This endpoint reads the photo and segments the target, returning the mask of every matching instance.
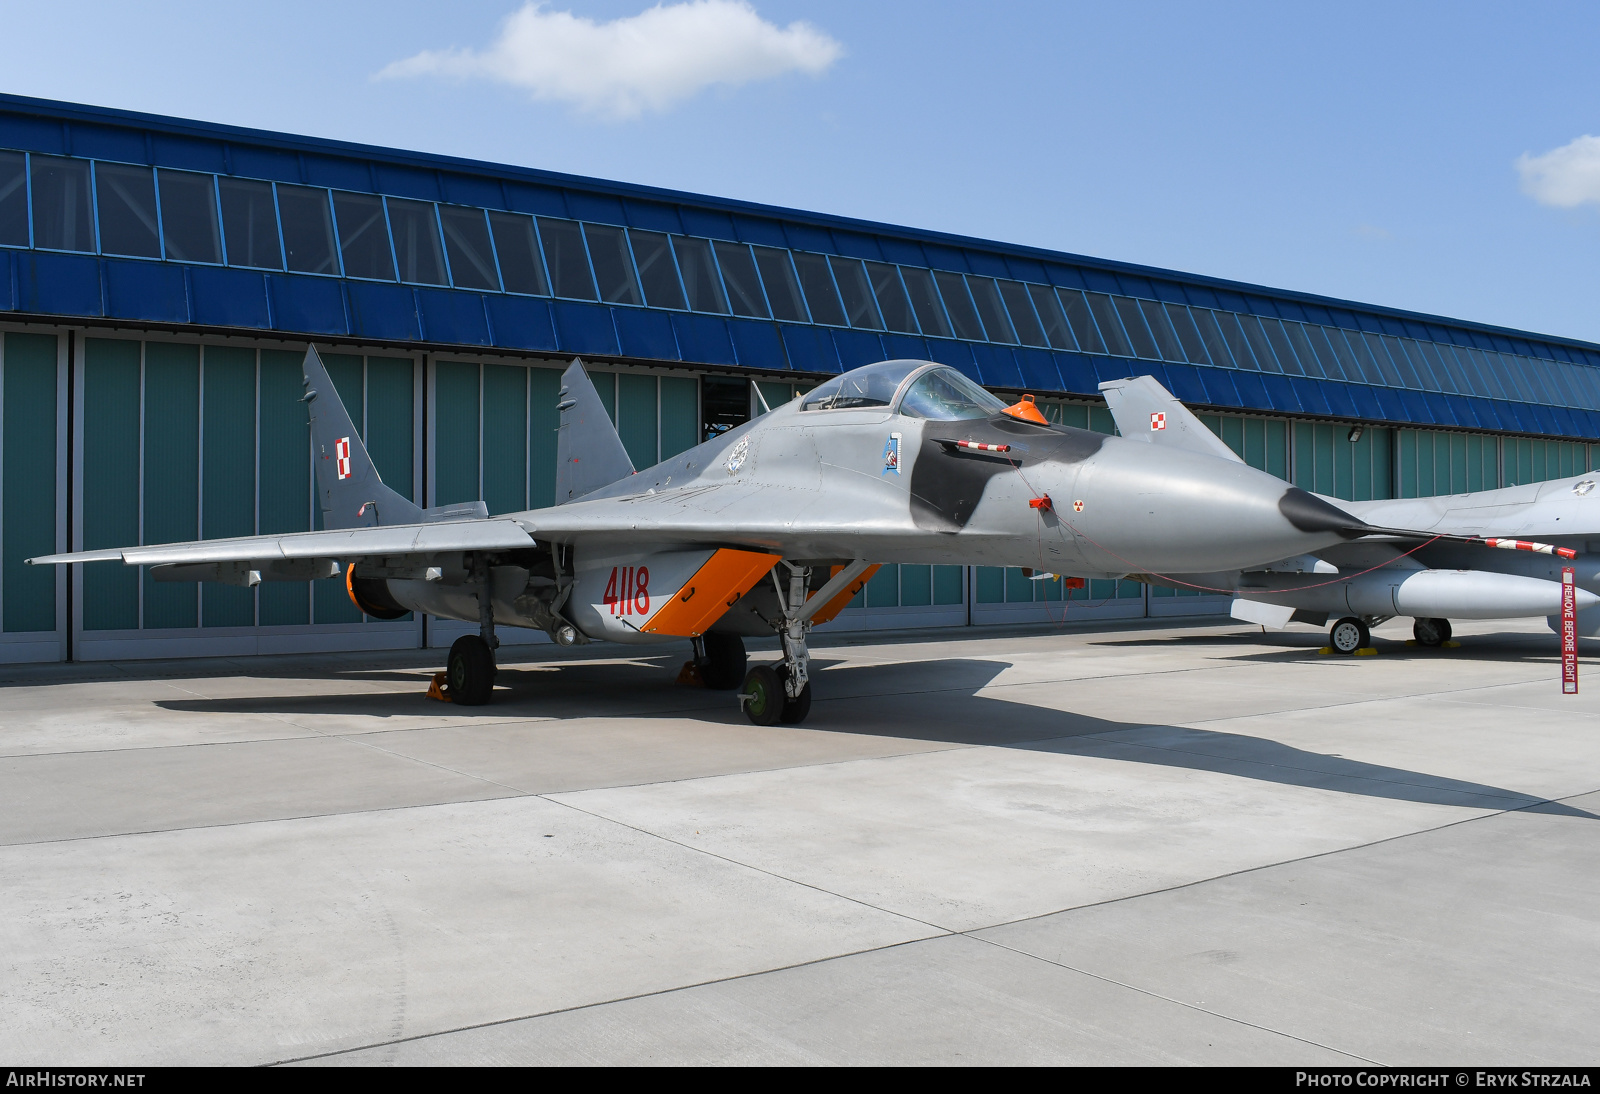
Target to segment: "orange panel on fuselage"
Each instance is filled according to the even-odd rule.
[[[645,633],[699,637],[778,563],[781,555],[721,548],[713,554],[670,601],[656,612],[641,629]]]
[[[879,564],[873,564],[845,589],[837,594],[812,617],[812,624],[819,625],[834,619],[851,599],[861,591],[881,567]],[[836,576],[844,567],[836,566],[831,569],[831,576]]]

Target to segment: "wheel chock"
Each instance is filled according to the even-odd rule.
[[[675,683],[679,685],[704,687],[705,683],[699,667],[694,661],[689,661],[683,665],[676,679]]]
[[[1374,647],[1366,647],[1355,650],[1353,656],[1373,656],[1377,655],[1379,651]]]
[[[1452,640],[1441,643],[1441,648],[1452,649],[1461,648],[1462,643]]]
[[[447,672],[438,672],[433,675],[426,696],[427,698],[445,702],[452,702],[449,686]]]

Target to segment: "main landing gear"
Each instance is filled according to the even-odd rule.
[[[1367,624],[1357,617],[1344,617],[1334,623],[1329,631],[1330,645],[1335,652],[1344,655],[1354,655],[1358,650],[1370,647],[1370,632]]]
[[[737,689],[746,675],[747,656],[742,636],[735,634],[709,633],[694,640],[695,652],[694,666],[705,688],[727,691]]]
[[[448,698],[455,704],[467,706],[485,705],[491,697],[497,672],[495,653],[499,643],[494,628],[489,576],[486,568],[477,584],[481,631],[476,635],[465,635],[457,639],[451,648],[447,664]]]
[[[1440,618],[1417,618],[1413,625],[1413,635],[1418,646],[1437,648],[1452,640],[1452,629],[1449,620]]]

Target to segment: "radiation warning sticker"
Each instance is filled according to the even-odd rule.
[[[1152,412],[1150,416],[1150,427],[1152,431],[1163,430],[1166,428],[1165,416],[1163,412]]]
[[[1073,503],[1073,508],[1075,512],[1082,512],[1084,507],[1084,502],[1081,500],[1075,500]]]
[[[883,452],[883,468],[881,474],[893,473],[899,476],[900,472],[900,449],[902,437],[901,432],[893,432],[888,437]]]
[[[339,480],[343,480],[351,476],[350,438],[346,436],[336,441],[335,450],[336,473]]]

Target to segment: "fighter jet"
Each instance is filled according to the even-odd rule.
[[[1600,637],[1600,555],[1589,554],[1589,543],[1600,543],[1600,496],[1593,493],[1600,476],[1588,475],[1521,486],[1449,496],[1357,502],[1323,498],[1371,526],[1369,535],[1258,566],[1206,572],[1195,566],[1144,578],[1159,585],[1233,593],[1232,616],[1277,629],[1292,621],[1329,627],[1330,648],[1343,655],[1370,648],[1370,628],[1397,616],[1413,616],[1413,639],[1421,646],[1436,647],[1452,639],[1451,619],[1485,619],[1546,616],[1552,629],[1559,631],[1562,567],[1574,567],[1580,636]],[[1203,452],[1220,459],[1239,458],[1152,377],[1144,376],[1100,384],[1121,434],[1173,453]]]
[[[534,628],[559,643],[692,641],[695,656],[686,670],[709,687],[738,691],[744,712],[756,724],[802,721],[810,708],[807,632],[836,615],[882,563],[979,564],[1103,578],[1139,571],[1243,571],[1328,549],[1367,532],[1349,512],[1217,451],[1167,448],[1049,423],[1027,395],[1011,407],[949,366],[923,361],[884,361],[832,378],[805,395],[646,470],[635,470],[580,360],[565,370],[559,396],[557,506],[491,517],[483,501],[423,510],[383,484],[316,351],[304,356],[304,384],[323,530],[57,554],[28,560],[36,564],[112,562],[151,567],[153,579],[253,586],[263,581],[341,578],[353,602],[368,616],[393,619],[412,611],[480,625],[451,648],[442,689],[453,702],[475,706],[491,699],[500,626]],[[744,638],[777,636],[782,662],[748,668]]]

